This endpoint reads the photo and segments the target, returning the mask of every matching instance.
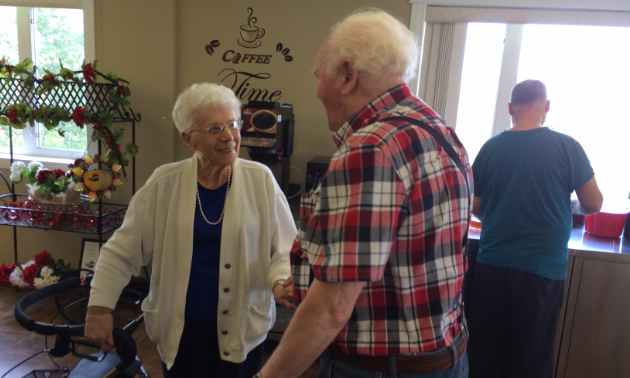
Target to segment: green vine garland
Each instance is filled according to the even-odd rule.
[[[106,93],[110,106],[100,114],[87,112],[83,107],[77,106],[72,113],[60,107],[46,107],[32,108],[24,102],[8,105],[5,109],[5,115],[0,115],[0,125],[5,125],[17,129],[23,129],[29,124],[32,128],[37,121],[49,130],[54,130],[61,121],[66,122],[74,121],[77,126],[82,129],[87,124],[94,124],[91,141],[102,143],[109,150],[104,158],[113,163],[121,164],[125,178],[126,174],[124,167],[130,163],[126,155],[135,156],[138,152],[138,146],[129,142],[125,147],[125,153],[121,152],[121,147],[120,143],[123,138],[123,129],[113,127],[113,122],[119,105],[128,108],[132,107],[127,98],[131,93],[128,86],[129,82],[116,76],[112,71],[99,72],[97,66],[97,61],[90,63],[83,63],[81,71],[74,71],[63,67],[60,61],[61,69],[59,73],[54,73],[44,69],[45,75],[38,79],[35,75],[37,69],[28,58],[21,63],[13,65],[9,64],[4,56],[0,62],[0,78],[5,78],[22,81],[24,87],[38,95],[62,88],[62,83],[71,81],[81,86],[93,85],[98,77],[105,79],[111,86]],[[61,137],[65,132],[57,130]],[[82,74],[82,78],[76,74]]]

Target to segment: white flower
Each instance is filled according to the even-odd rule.
[[[22,176],[21,177],[21,172],[14,172],[12,171],[10,175],[10,181],[14,183],[18,183],[21,182]]]
[[[34,279],[34,286],[39,289],[43,287],[44,279],[38,277]]]
[[[17,161],[12,163],[11,168],[10,180],[14,183],[18,183],[21,182],[22,178],[22,172],[27,168],[25,164],[21,161]]]
[[[58,282],[60,277],[56,276],[49,275],[43,278],[35,278],[34,282],[34,286],[39,289],[53,284]]]
[[[39,274],[44,278],[51,276],[54,270],[47,266],[46,266],[42,268]]]
[[[26,262],[28,263],[22,264],[22,269],[24,269],[30,266],[35,264],[35,261],[33,260],[29,260],[31,261]]]
[[[26,282],[22,280],[21,276],[23,272],[21,268],[17,265],[16,267],[9,277],[9,280],[14,286],[23,287],[27,286]]]
[[[23,170],[27,168],[27,167],[23,162],[19,161],[16,161],[12,163],[11,168],[11,172],[17,172],[18,174],[22,172]]]
[[[34,284],[38,289],[44,287],[57,283],[59,281],[59,277],[57,276],[52,276],[52,275],[45,278],[37,278],[34,280]]]
[[[31,162],[30,162],[28,166],[29,171],[31,171],[36,167],[43,167],[43,164],[39,162],[35,161]]]

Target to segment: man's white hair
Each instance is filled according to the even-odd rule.
[[[361,9],[350,15],[333,27],[328,42],[328,55],[323,63],[327,74],[331,76],[345,58],[353,61],[360,76],[375,80],[382,78],[400,77],[406,83],[416,75],[419,54],[417,38],[403,23],[384,11],[376,8]]]
[[[231,110],[240,118],[240,109],[241,103],[235,95],[230,89],[217,84],[207,83],[197,83],[184,90],[178,97],[173,109],[172,115],[175,125],[180,133],[184,132],[186,133],[193,129],[199,121],[199,118],[209,111],[214,110]]]

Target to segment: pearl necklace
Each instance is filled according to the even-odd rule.
[[[220,218],[215,223],[208,221],[203,211],[201,203],[198,188],[197,186],[197,198],[201,214],[204,219],[208,224],[212,225],[216,225],[220,223],[221,222],[224,215],[227,201],[228,194],[230,189],[231,181],[231,167],[229,167],[228,170],[229,173],[228,182],[223,209]]]

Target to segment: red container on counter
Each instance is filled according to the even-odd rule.
[[[585,231],[591,235],[609,238],[617,238],[621,236],[627,216],[627,213],[613,213],[601,212],[596,214],[587,216],[585,224]]]

